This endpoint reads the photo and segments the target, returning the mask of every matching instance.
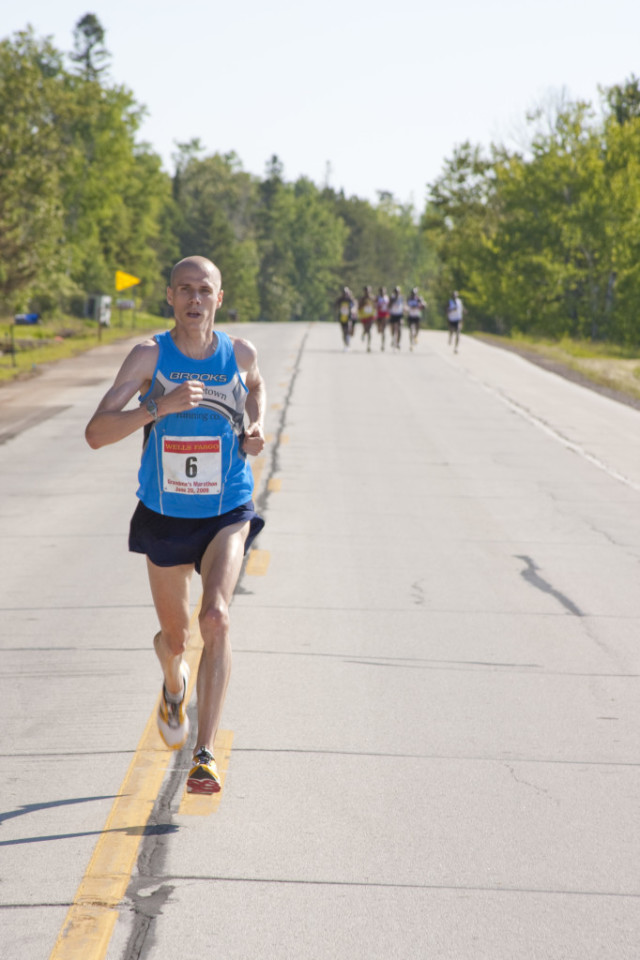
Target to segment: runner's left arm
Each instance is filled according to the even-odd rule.
[[[258,366],[257,352],[253,344],[246,340],[236,339],[234,343],[235,354],[240,370],[246,373],[246,384],[248,391],[245,408],[248,419],[243,446],[244,451],[248,454],[254,456],[260,453],[263,449],[265,444],[264,433],[264,419],[266,404],[266,387]]]

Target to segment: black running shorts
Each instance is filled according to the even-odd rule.
[[[161,515],[149,509],[140,500],[130,522],[129,550],[147,555],[154,565],[166,567],[187,564],[195,564],[196,571],[200,574],[200,565],[206,549],[220,530],[229,525],[250,521],[250,528],[244,548],[246,554],[254,540],[266,523],[256,512],[252,500],[222,515],[206,518],[184,518]]]

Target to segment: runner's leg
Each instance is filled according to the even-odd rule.
[[[205,552],[201,566],[203,595],[199,620],[201,633],[204,644],[197,679],[198,713],[198,731],[196,745],[206,747],[213,753],[215,736],[219,725],[231,669],[231,650],[229,636],[229,608],[243,562],[245,541],[249,532],[249,522],[230,525],[220,530]]]
[[[166,691],[171,694],[179,694],[183,688],[183,681],[180,669],[183,654],[189,640],[190,598],[189,584],[194,568],[192,564],[164,567],[156,566],[147,557],[147,565],[152,596],[160,625],[160,632],[154,640],[154,646],[164,674]]]

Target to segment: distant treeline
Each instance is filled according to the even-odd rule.
[[[425,241],[414,212],[383,193],[377,205],[316,185],[306,178],[287,183],[278,157],[270,159],[264,179],[245,172],[236,154],[205,156],[197,141],[177,146],[173,177],[163,171],[160,157],[137,137],[143,112],[130,91],[107,81],[108,58],[102,26],[91,13],[76,24],[73,53],[65,54],[28,29],[0,42],[0,314],[27,308],[81,312],[87,293],[112,293],[116,268],[135,275],[144,282],[134,291],[144,298],[146,307],[161,313],[170,266],[180,257],[196,253],[215,259],[223,274],[226,307],[243,320],[282,320],[330,317],[334,298],[345,283],[358,290],[365,284],[427,285],[430,267]]]
[[[469,326],[507,333],[514,330],[552,336],[577,335],[634,343],[640,339],[640,94],[636,78],[603,92],[604,113],[597,123],[586,103],[556,107],[544,130],[535,127],[521,153],[492,146],[488,156],[468,143],[458,148],[431,189],[425,210],[419,212],[382,191],[376,204],[303,178],[287,183],[280,159],[272,157],[262,178],[247,173],[235,153],[206,155],[197,140],[176,146],[174,175],[164,172],[160,157],[137,137],[144,111],[129,89],[110,83],[103,29],[95,15],[88,14],[74,27],[74,51],[64,54],[29,28],[0,42],[0,315],[29,307],[44,312],[82,312],[87,294],[112,293],[117,268],[143,279],[136,291],[149,309],[162,313],[168,271],[175,260],[195,252],[213,258],[223,272],[225,307],[242,320],[329,319],[337,292],[346,284],[358,293],[365,284],[419,288],[429,303],[428,321],[442,323],[451,289],[462,292]]]

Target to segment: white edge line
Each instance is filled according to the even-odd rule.
[[[508,407],[548,435],[604,472],[612,478],[627,485],[636,491],[640,492],[640,485],[634,481],[609,466],[603,461],[566,437],[543,420],[533,414],[525,407],[508,397],[498,389],[489,385],[467,370],[456,366],[445,357],[445,361],[453,368],[459,370],[464,373],[466,377],[479,385],[487,392],[494,396]]]

